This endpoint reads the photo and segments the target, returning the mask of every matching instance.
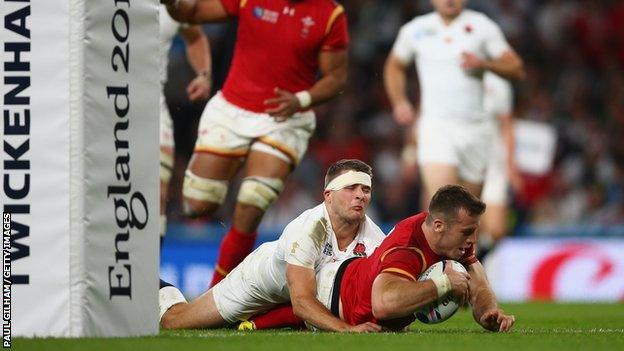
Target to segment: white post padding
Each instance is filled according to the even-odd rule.
[[[11,331],[14,336],[96,337],[151,335],[158,333],[158,263],[159,259],[158,142],[159,75],[158,64],[158,0],[71,0],[67,1],[31,0],[0,2],[1,13],[5,19],[1,34],[3,63],[1,136],[2,140],[3,188],[0,200],[4,212],[11,213],[10,281],[3,281],[3,291],[11,290]]]

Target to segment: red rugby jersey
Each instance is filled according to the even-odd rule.
[[[222,91],[224,98],[233,104],[247,110],[255,112],[265,112],[264,100],[275,97],[274,88],[278,87],[294,93],[312,87],[315,83],[318,71],[318,56],[321,51],[334,51],[347,49],[348,42],[347,20],[342,6],[331,0],[306,0],[300,1],[278,0],[221,0],[228,14],[238,18],[237,38],[231,67]]]
[[[353,325],[369,322],[379,323],[372,314],[371,297],[373,281],[377,275],[383,272],[395,274],[413,280],[417,280],[421,273],[433,264],[447,258],[440,256],[433,252],[426,239],[421,227],[427,215],[426,213],[421,213],[400,221],[370,257],[356,260],[348,265],[342,278],[340,291],[344,320]],[[460,262],[467,266],[477,261],[473,246],[461,257]],[[394,321],[391,326],[394,329],[399,329],[410,324],[415,318],[411,316]]]

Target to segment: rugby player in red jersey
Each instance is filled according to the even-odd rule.
[[[495,296],[488,282],[482,265],[475,257],[474,248],[480,216],[485,211],[485,204],[461,186],[448,185],[439,189],[431,200],[428,213],[422,213],[408,218],[398,223],[392,231],[370,257],[348,261],[338,269],[334,280],[332,301],[320,301],[329,305],[334,313],[350,324],[358,324],[364,321],[375,322],[393,329],[401,329],[415,320],[414,312],[447,294],[452,294],[461,301],[471,302],[475,321],[486,329],[493,331],[507,331],[514,325],[515,317],[504,313],[498,306]],[[455,259],[466,266],[468,274],[455,271],[448,264],[442,276],[431,280],[418,281],[418,276],[433,264],[445,259]]]
[[[283,188],[285,180],[304,155],[316,123],[312,107],[338,95],[345,86],[347,74],[347,49],[348,43],[347,20],[342,6],[330,0],[164,0],[173,18],[181,22],[200,23],[224,21],[233,18],[238,18],[237,40],[229,74],[222,90],[211,99],[202,114],[194,153],[186,172],[183,188],[185,213],[191,216],[209,215],[215,212],[225,199],[230,181],[244,164],[244,178],[239,189],[231,227],[222,242],[212,283],[213,286],[232,270],[253,248],[257,228],[266,209],[276,200]]]
[[[415,320],[414,313],[426,305],[448,294],[453,294],[461,303],[468,302],[472,305],[474,319],[486,329],[493,331],[507,331],[514,325],[515,317],[504,313],[498,306],[495,295],[489,285],[482,265],[475,257],[474,247],[480,218],[485,209],[485,204],[460,185],[448,185],[439,189],[432,198],[427,213],[421,213],[400,221],[372,254],[366,258],[357,258],[325,265],[317,275],[317,298],[335,315],[352,325],[371,322],[391,330],[402,330]],[[418,282],[418,278],[429,266],[446,259],[455,259],[466,266],[468,274],[454,271],[449,264],[441,277]],[[270,312],[250,320],[255,324],[244,329],[261,329],[279,325]],[[283,307],[278,310],[281,315],[285,315]]]

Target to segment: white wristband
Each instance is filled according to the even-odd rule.
[[[304,109],[310,106],[312,102],[311,94],[307,91],[300,91],[295,94],[295,96],[299,102],[301,108]]]
[[[451,291],[451,284],[450,280],[447,275],[448,274],[442,274],[442,275],[431,279],[436,287],[437,288],[438,298],[439,298],[443,296],[450,291]]]

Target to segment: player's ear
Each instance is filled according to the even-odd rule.
[[[325,190],[323,193],[324,197],[324,201],[328,203],[331,203],[331,195],[332,191],[330,190]]]
[[[435,218],[433,221],[433,228],[436,233],[440,233],[444,232],[445,228],[445,222],[440,218]]]

